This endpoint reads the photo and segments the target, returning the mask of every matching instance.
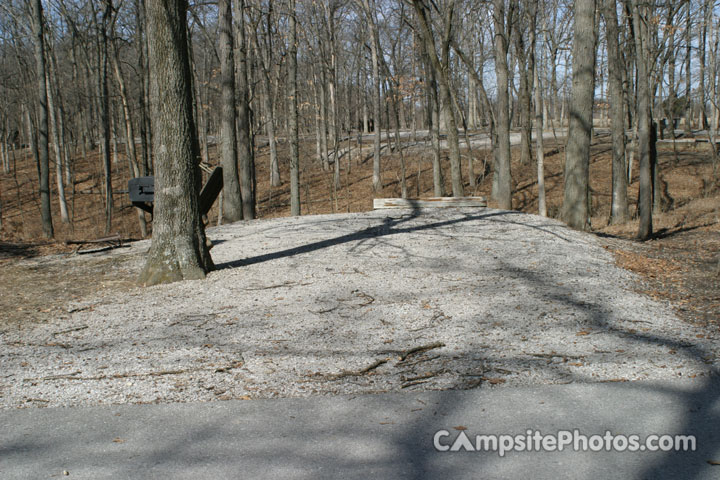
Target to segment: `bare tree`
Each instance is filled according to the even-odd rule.
[[[361,5],[364,11],[369,25],[372,38],[370,44],[373,81],[372,100],[374,135],[373,168],[373,190],[378,193],[382,188],[381,165],[381,158],[380,151],[381,147],[380,110],[380,95],[381,97],[379,66],[379,53],[380,45],[377,27],[377,21],[375,17],[375,4],[374,0],[361,0]]]
[[[122,107],[125,130],[126,152],[128,156],[130,165],[130,171],[133,178],[141,176],[135,142],[135,133],[128,94],[125,79],[119,59],[119,51],[118,42],[113,34],[114,39],[110,48],[111,54],[111,61],[120,96]],[[137,209],[138,221],[142,237],[146,237],[148,233],[145,213],[142,209]]]
[[[245,0],[236,0],[234,5],[235,11],[235,65],[236,87],[237,117],[237,132],[238,152],[240,168],[240,180],[243,214],[243,218],[247,220],[255,218],[254,159],[252,145],[252,139],[250,131],[251,113],[249,98],[248,61],[247,44],[245,30]]]
[[[298,126],[297,53],[296,0],[288,0],[289,30],[288,75],[289,119],[290,143],[291,152],[290,161],[290,189],[291,215],[296,216],[300,215],[299,151]]]
[[[649,25],[649,13],[652,11],[649,6],[637,0],[630,0],[631,4],[634,29],[635,53],[637,68],[637,100],[638,140],[640,163],[639,167],[640,171],[638,207],[640,222],[637,236],[639,240],[646,240],[650,238],[653,230],[652,221],[652,172],[651,145],[651,115],[650,70],[649,63],[651,59],[650,50]]]
[[[38,101],[37,150],[37,159],[39,167],[39,173],[41,213],[43,232],[46,238],[52,238],[54,234],[52,220],[50,201],[49,170],[49,139],[47,87],[47,78],[45,54],[44,16],[41,0],[31,0],[31,20],[36,68]]]
[[[537,48],[537,5],[531,15],[532,25],[530,31],[530,41],[531,49],[533,84],[535,103],[536,153],[538,192],[538,213],[543,217],[547,216],[544,165],[544,120],[543,113],[545,108],[539,70],[542,63],[542,59],[541,50]]]
[[[450,48],[452,40],[453,17],[455,1],[451,0],[446,3],[443,19],[443,32],[441,36],[440,50],[442,54],[438,57],[436,42],[431,23],[429,7],[421,0],[412,0],[416,12],[426,54],[439,82],[441,107],[447,121],[447,139],[450,161],[453,196],[459,197],[464,195],[460,161],[458,132],[454,114],[452,110],[453,106],[451,91],[450,74]]]
[[[241,220],[243,216],[241,192],[238,175],[237,141],[236,128],[235,68],[233,47],[232,0],[218,0],[219,17],[221,80],[222,110],[221,115],[221,138],[223,177],[223,209],[222,216],[230,222]]]
[[[150,2],[147,6],[147,16],[149,40],[149,57],[152,74],[151,90],[156,161],[154,219],[154,228],[152,242],[145,267],[140,275],[139,282],[146,285],[171,282],[180,280],[204,278],[213,265],[206,241],[204,226],[201,220],[198,196],[200,176],[197,160],[200,155],[192,108],[191,70],[187,44],[186,2]]]
[[[617,3],[613,0],[603,0],[602,10],[606,28],[608,59],[608,71],[610,107],[610,116],[612,128],[612,194],[610,223],[614,224],[627,222],[629,216],[627,194],[627,168],[625,156],[625,144],[626,146],[623,77],[623,71],[625,67],[625,62],[619,43],[619,33],[617,11]]]
[[[568,138],[566,152],[563,209],[562,216],[564,221],[573,228],[583,230],[589,228],[589,179],[590,145],[593,124],[594,83],[595,61],[596,54],[595,45],[595,0],[578,0],[574,3],[575,21],[573,48],[572,96],[569,115]]]
[[[494,150],[494,168],[492,188],[492,196],[500,209],[512,209],[512,188],[510,144],[509,91],[508,93],[509,71],[507,58],[512,26],[512,19],[514,11],[514,1],[510,1],[510,9],[506,14],[505,0],[493,0],[493,18],[495,30],[495,39],[494,43],[495,55],[495,66],[497,90],[497,111],[496,115],[497,143]]]

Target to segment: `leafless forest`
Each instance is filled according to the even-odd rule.
[[[674,198],[667,179],[689,147],[701,143],[701,193],[717,190],[718,75],[718,20],[715,3],[706,0],[670,1],[551,0],[538,2],[522,0],[326,0],[317,2],[286,0],[222,0],[187,4],[187,38],[194,128],[199,142],[199,163],[224,166],[225,188],[211,215],[213,223],[273,215],[366,209],[357,197],[488,194],[493,205],[560,217],[574,228],[587,229],[600,209],[593,196],[603,188],[604,223],[623,224],[634,219],[635,235],[644,240],[653,236],[653,215],[669,208]],[[157,75],[149,53],[148,11],[154,2],[141,0],[8,0],[0,5],[0,155],[3,163],[0,204],[3,237],[14,241],[120,232],[133,238],[150,234],[151,217],[128,206],[126,191],[128,178],[154,174],[153,129],[153,80]],[[591,186],[592,161],[603,157],[606,165]],[[590,149],[605,137],[607,150]]]

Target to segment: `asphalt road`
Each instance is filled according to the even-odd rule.
[[[76,478],[80,479],[193,478],[343,479],[496,478],[596,478],[701,479],[720,478],[720,445],[720,377],[652,383],[600,383],[416,393],[177,404],[129,405],[76,408],[0,410],[0,479]],[[573,451],[572,443],[560,451],[537,451],[532,438],[533,451],[482,452],[473,451],[477,435],[511,435],[516,446],[537,431],[546,436],[565,430],[582,448],[584,435],[589,448],[601,446],[602,451]],[[625,443],[617,435],[638,435],[640,446],[649,435],[693,435],[697,444],[695,452],[605,451],[604,435],[609,431],[618,447]],[[553,438],[537,441],[552,449]],[[442,449],[458,447],[460,451],[438,451],[434,443]],[[510,436],[499,440],[509,447]],[[662,440],[654,440],[651,446],[662,445]]]

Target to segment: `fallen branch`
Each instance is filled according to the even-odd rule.
[[[86,326],[81,326],[64,330],[58,332],[54,332],[52,335],[54,336],[84,330],[90,327]],[[77,311],[78,310],[74,310],[72,311]]]
[[[237,362],[223,367],[214,367],[210,369],[206,368],[195,368],[171,370],[163,370],[144,373],[134,373],[130,372],[117,374],[92,376],[86,377],[78,377],[81,371],[74,372],[69,374],[55,375],[37,378],[29,378],[22,380],[26,382],[48,380],[69,380],[92,381],[140,377],[154,377],[170,375],[175,375],[206,370],[216,373],[226,373],[233,369],[242,367],[243,362]]]
[[[445,346],[445,344],[441,342],[435,342],[430,344],[416,347],[410,349],[403,352],[400,356],[399,361],[404,361],[408,357],[413,354],[422,353],[432,349],[441,348]]]
[[[378,359],[366,367],[359,370],[349,371],[351,370],[344,370],[337,374],[321,375],[327,378],[333,380],[339,380],[337,379],[353,376],[360,376],[368,373],[382,365],[388,362],[391,358],[386,358],[382,359]]]
[[[65,240],[66,245],[80,245],[87,244],[106,243],[118,241],[118,242],[123,243],[119,233],[114,235],[97,239],[91,240]]]

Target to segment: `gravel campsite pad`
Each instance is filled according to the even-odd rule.
[[[553,219],[489,209],[399,210],[243,222],[209,229],[217,269],[205,279],[118,292],[108,289],[90,299],[71,303],[49,322],[2,325],[0,332],[0,408],[158,402],[177,402],[442,389],[501,388],[510,385],[662,379],[708,375],[718,367],[719,336],[677,319],[669,307],[638,293],[638,277],[616,266],[613,256],[593,235],[573,231]],[[68,265],[98,257],[108,258],[135,275],[139,271],[150,242],[143,241],[126,248],[83,256],[47,257],[42,261]]]

